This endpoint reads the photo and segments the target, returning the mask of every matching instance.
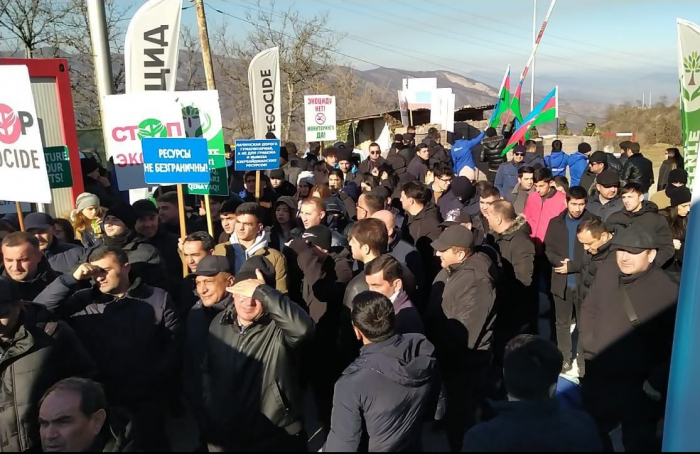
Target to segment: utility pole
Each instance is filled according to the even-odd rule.
[[[87,0],[87,7],[89,24],[89,28],[95,71],[95,78],[98,95],[101,125],[103,130],[104,144],[108,144],[108,137],[105,136],[106,132],[104,128],[105,123],[104,97],[113,94],[113,76],[111,64],[111,56],[109,47],[108,34],[103,0]]]
[[[214,71],[209,40],[204,4],[203,0],[193,0],[195,5],[200,41],[202,50],[203,60],[208,90],[215,90],[216,88]],[[204,195],[205,207],[207,213],[206,217],[209,234],[213,237],[214,233],[210,207],[210,195]]]

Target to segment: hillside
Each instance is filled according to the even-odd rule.
[[[680,112],[679,103],[669,106],[658,104],[652,108],[644,109],[628,105],[609,107],[606,113],[607,121],[600,127],[603,132],[634,132],[637,136],[637,141],[644,145],[662,143],[678,146],[682,143]]]

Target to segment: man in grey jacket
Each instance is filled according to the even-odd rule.
[[[379,293],[366,291],[353,298],[351,319],[355,334],[364,344],[359,358],[347,368],[336,385],[331,430],[324,448],[324,452],[358,452],[363,432],[369,437],[368,452],[421,452],[421,428],[425,415],[432,410],[430,402],[439,387],[437,381],[437,364],[433,346],[423,335],[417,334],[396,335],[394,307],[390,300]]]
[[[513,204],[514,207],[517,214],[522,214],[528,197],[534,190],[534,167],[525,166],[518,169],[518,182],[506,196],[506,200]]]

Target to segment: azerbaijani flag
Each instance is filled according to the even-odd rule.
[[[501,155],[504,156],[520,142],[524,139],[526,134],[531,127],[535,126],[555,120],[558,116],[558,86],[547,95],[523,121],[519,127],[511,137]]]
[[[510,81],[510,72],[511,66],[508,64],[499,93],[499,99],[489,122],[489,126],[496,128],[501,124],[501,117],[510,110],[511,106]]]

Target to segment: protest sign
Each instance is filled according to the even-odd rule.
[[[334,96],[320,95],[304,96],[305,125],[306,137],[306,142],[323,141],[333,141],[337,140],[336,120],[336,101]]]
[[[64,146],[54,147],[44,148],[44,152],[47,168],[50,186],[52,189],[61,188],[69,188],[73,186],[72,174],[70,166],[68,148]]]
[[[238,171],[249,171],[274,170],[279,168],[280,154],[280,149],[281,145],[280,140],[237,140],[235,150],[235,169]]]
[[[210,175],[208,151],[206,138],[143,138],[142,143],[144,166],[144,176],[147,184],[163,184],[167,185],[174,184],[205,183],[209,181]]]
[[[275,47],[264,51],[255,56],[250,64],[248,73],[255,139],[264,139],[267,133],[273,133],[277,138],[281,137],[281,99],[279,59],[279,48]]]

